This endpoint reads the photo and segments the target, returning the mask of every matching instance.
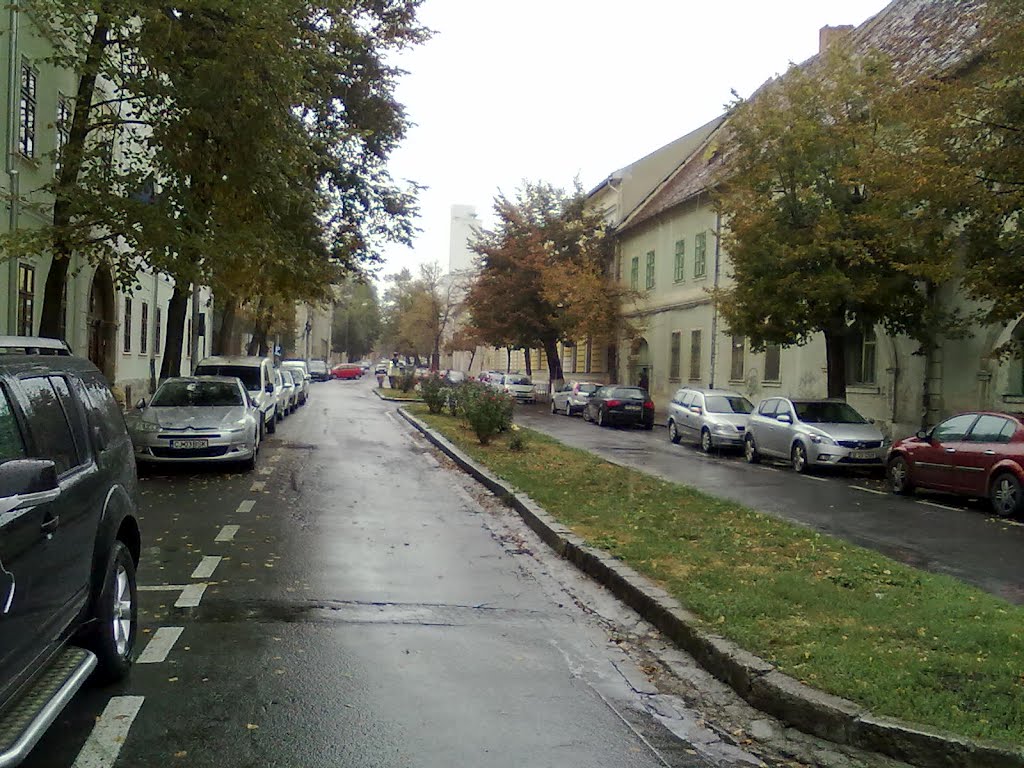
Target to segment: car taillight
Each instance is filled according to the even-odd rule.
[[[644,403],[644,408],[647,409],[653,410],[655,406],[653,402],[654,401],[649,400]]]
[[[607,407],[616,407],[622,404],[620,400],[607,400],[606,403],[605,403]]]

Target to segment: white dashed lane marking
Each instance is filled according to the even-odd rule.
[[[173,591],[180,592],[186,589],[186,585],[138,585],[137,590],[141,592],[152,592]]]
[[[246,514],[252,511],[256,503],[254,500],[245,500],[240,503],[236,511],[239,514]],[[261,487],[264,484],[260,483]]]
[[[191,577],[195,579],[207,579],[211,577],[222,559],[221,556],[204,556],[201,562],[193,572]]]
[[[878,495],[887,496],[890,494],[886,491],[878,490],[856,485],[849,485],[850,488],[868,493]]]
[[[121,696],[111,698],[103,712],[99,717],[89,737],[76,758],[73,768],[111,768],[115,762],[132,724],[145,700],[142,696]]]
[[[918,503],[924,505],[949,511],[957,511],[955,512],[964,511],[960,508],[951,506],[923,500],[919,500]]]
[[[274,473],[274,467],[263,467],[256,471],[262,476],[268,476]]]
[[[183,632],[183,627],[160,627],[135,662],[141,664],[160,663],[166,660],[167,656]]]
[[[280,454],[277,454],[271,457],[270,456],[269,462],[271,463],[275,463],[279,462],[281,458]]]
[[[254,492],[262,492],[265,488],[265,481],[256,481],[252,483],[250,490]]]
[[[175,603],[175,608],[191,608],[198,607],[205,591],[207,587],[207,583],[199,583],[186,586],[183,590],[179,598]]]
[[[237,525],[225,525],[215,538],[215,542],[220,543],[225,543],[232,542],[240,527]]]

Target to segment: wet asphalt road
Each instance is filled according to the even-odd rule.
[[[739,451],[703,454],[694,445],[672,445],[665,429],[643,430],[601,428],[578,417],[549,414],[547,406],[517,407],[517,422],[551,435],[567,444],[590,451],[612,460],[800,524],[883,553],[909,565],[954,576],[1010,601],[1024,605],[1024,521],[1009,521],[992,517],[985,503],[936,494],[902,498],[888,493],[880,470],[875,475],[834,473],[799,476],[784,465],[748,465]]]
[[[142,480],[143,563],[140,570],[140,660],[127,682],[109,689],[84,688],[35,749],[26,768],[321,766],[551,766],[568,767],[729,766],[757,762],[657,690],[616,643],[607,618],[583,607],[565,591],[558,564],[530,552],[531,543],[475,499],[470,481],[447,468],[373,396],[367,382],[331,382],[315,386],[312,399],[264,444],[256,473],[182,470],[155,473]]]

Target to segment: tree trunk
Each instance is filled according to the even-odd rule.
[[[527,376],[532,376],[532,370],[531,351],[529,347],[524,348],[525,362],[525,371]]]
[[[477,348],[475,346],[471,353],[471,357],[469,363],[468,368],[466,372],[469,373],[472,369],[473,364],[475,360],[475,356],[477,352]]]
[[[511,357],[512,347],[507,346],[506,349],[507,358],[506,369],[506,373],[511,372]]]
[[[183,349],[184,328],[190,301],[190,291],[184,290],[176,282],[168,307],[165,331],[165,341],[160,376],[161,380],[180,375]]]
[[[93,30],[78,86],[70,132],[62,153],[61,171],[56,188],[53,214],[54,240],[52,259],[45,284],[40,320],[40,336],[57,338],[61,328],[61,306],[72,250],[67,230],[71,223],[71,208],[70,191],[77,186],[89,133],[89,123],[97,77],[105,50],[109,42],[109,22],[102,8]]]
[[[827,372],[827,394],[828,398],[846,399],[846,337],[845,330],[825,330]]]
[[[431,370],[435,372],[439,371],[440,363],[440,336],[436,336],[434,342],[431,363]]]
[[[223,355],[230,354],[232,350],[228,350],[233,343],[237,317],[237,300],[233,297],[228,297],[223,304],[220,331],[212,336],[212,355]]]
[[[549,378],[551,386],[557,386],[563,379],[563,373],[561,363],[558,352],[558,343],[556,338],[552,337],[544,340],[544,350],[547,358]]]

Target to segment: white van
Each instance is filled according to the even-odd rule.
[[[195,370],[194,375],[207,375],[234,376],[241,380],[261,414],[265,434],[275,433],[279,410],[280,387],[276,384],[277,378],[272,359],[266,357],[250,356],[218,356],[202,359]]]

